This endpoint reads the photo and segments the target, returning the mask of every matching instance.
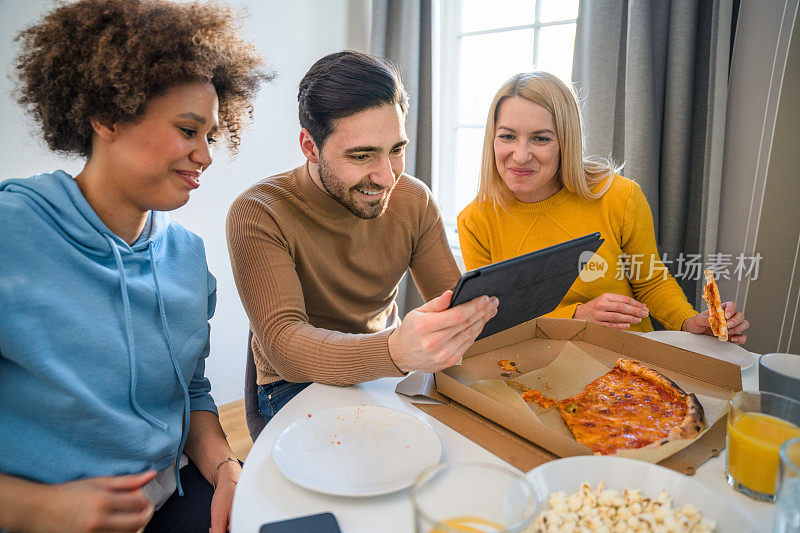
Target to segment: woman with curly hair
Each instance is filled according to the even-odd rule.
[[[202,239],[167,218],[166,212],[184,205],[212,161],[212,146],[219,135],[235,153],[243,122],[251,116],[251,103],[260,84],[269,79],[258,51],[237,34],[237,15],[229,8],[209,3],[173,3],[163,0],[84,0],[58,7],[18,37],[22,49],[17,61],[20,103],[32,112],[51,150],[85,157],[84,168],[75,178],[59,170],[0,184],[0,361],[0,529],[47,531],[113,530],[118,531],[223,531],[227,527],[234,490],[241,469],[222,432],[204,368],[209,349],[209,320],[215,308],[216,281],[208,271]]]

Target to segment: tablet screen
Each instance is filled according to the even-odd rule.
[[[464,303],[482,295],[495,296],[499,299],[498,312],[485,326],[476,340],[504,330],[553,311],[565,296],[589,258],[598,250],[603,241],[598,232],[500,262],[466,272],[459,280],[454,291],[451,307]]]

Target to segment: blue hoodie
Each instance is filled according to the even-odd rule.
[[[204,371],[209,348],[209,321],[215,308],[216,281],[208,271],[202,240],[158,211],[150,213],[151,230],[131,247],[107,228],[86,201],[73,178],[61,170],[0,183],[0,469],[3,473],[52,484],[96,476],[131,474],[177,464],[188,433],[189,411],[202,410],[217,412]]]

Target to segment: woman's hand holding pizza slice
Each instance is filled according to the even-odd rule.
[[[708,309],[697,315],[684,321],[682,330],[693,333],[714,336],[723,341],[727,341],[738,344],[746,342],[746,335],[741,333],[750,327],[750,323],[745,318],[744,314],[736,311],[736,303],[732,301],[721,303],[717,285],[710,270],[705,270],[706,283],[703,292],[703,298],[706,302]]]

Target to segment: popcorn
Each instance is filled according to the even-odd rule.
[[[548,499],[549,509],[539,514],[533,527],[535,533],[589,532],[594,533],[667,533],[676,532],[699,533],[713,532],[717,524],[712,520],[704,519],[699,511],[690,503],[677,508],[667,492],[662,490],[657,498],[645,498],[638,489],[627,489],[620,491],[606,489],[602,481],[594,490],[589,483],[583,482],[576,493],[568,494],[558,492],[551,494]]]

